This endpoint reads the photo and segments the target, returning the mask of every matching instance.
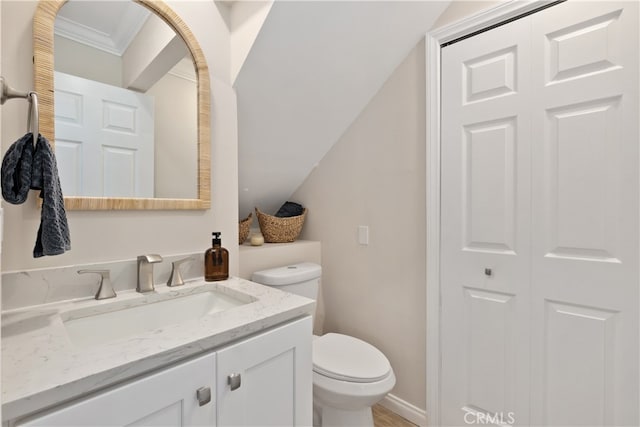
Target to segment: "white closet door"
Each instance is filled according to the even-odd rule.
[[[517,414],[517,424],[528,424],[529,374],[529,339],[520,332],[529,328],[530,204],[530,157],[531,129],[529,108],[530,92],[530,22],[520,20],[442,49],[442,96],[441,303],[441,420],[443,425],[465,425],[471,422],[482,423],[479,418],[487,414],[497,415],[498,421],[511,422],[510,414]]]
[[[639,255],[638,246],[640,213],[638,207],[639,188],[638,79],[638,2],[573,2],[569,1],[533,16],[533,121],[534,125],[532,251],[532,348],[532,423],[538,425],[640,425],[638,383],[639,347]]]
[[[638,110],[638,2],[575,2],[569,1],[442,49],[442,67],[441,336],[441,412],[443,425],[464,425],[487,413],[493,424],[545,425],[550,426],[639,425],[639,249],[640,195]],[[492,269],[492,276],[483,276],[484,267]]]

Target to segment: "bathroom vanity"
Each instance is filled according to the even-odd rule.
[[[236,278],[210,283],[200,279],[189,281],[179,288],[157,287],[154,293],[120,292],[116,298],[100,301],[84,298],[5,311],[2,320],[2,405],[3,426],[178,425],[310,425],[312,417],[311,313],[314,301]]]

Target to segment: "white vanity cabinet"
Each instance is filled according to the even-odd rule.
[[[312,332],[311,317],[307,317],[222,349],[217,352],[217,368],[218,377],[216,391],[219,426],[295,426],[312,425]]]
[[[102,393],[85,400],[69,405],[23,423],[17,423],[16,426],[57,426],[64,427],[79,426],[185,426],[198,425],[215,426],[215,408],[213,399],[215,383],[216,355],[212,353],[180,364]],[[211,401],[200,406],[196,397],[196,390],[207,388],[212,392]]]
[[[311,316],[306,316],[229,345],[214,349],[207,354],[117,386],[88,398],[66,404],[42,414],[9,422],[10,426],[82,427],[97,426],[215,426],[293,426],[312,425],[312,407]],[[210,401],[206,401],[206,391],[210,391]]]
[[[87,399],[66,406],[22,423],[15,423],[16,426],[78,427],[99,426],[182,426],[200,425],[215,426],[215,408],[214,404],[215,382],[215,352],[192,360],[188,361],[104,392]],[[211,391],[211,401],[200,406],[196,396],[196,390],[207,388]]]

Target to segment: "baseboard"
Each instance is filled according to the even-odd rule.
[[[392,394],[388,394],[383,400],[379,402],[380,405],[388,409],[417,425],[423,427],[427,425],[426,411],[415,406],[403,400]]]

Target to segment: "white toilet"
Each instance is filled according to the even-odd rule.
[[[313,382],[314,426],[373,426],[372,405],[381,400],[395,385],[395,376],[388,360],[383,353],[373,346],[359,339],[341,334],[329,333],[322,336],[313,336]],[[316,300],[318,293],[318,287],[321,274],[321,267],[314,263],[301,263],[255,272],[252,276],[252,281]]]

